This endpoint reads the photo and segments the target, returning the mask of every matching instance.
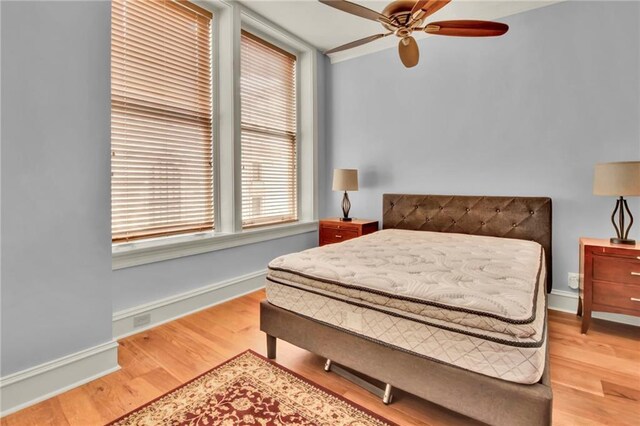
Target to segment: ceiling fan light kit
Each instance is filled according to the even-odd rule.
[[[435,22],[422,26],[426,18],[448,4],[452,0],[424,0],[412,1],[402,0],[394,1],[387,5],[381,13],[345,0],[318,0],[322,3],[348,13],[367,19],[379,22],[389,32],[366,37],[334,48],[324,53],[328,54],[346,50],[392,35],[399,37],[398,50],[400,58],[404,66],[408,68],[414,67],[419,61],[419,49],[417,43],[412,35],[415,31],[436,35],[466,37],[492,37],[504,35],[510,29],[506,24],[494,22],[473,20],[458,20]]]

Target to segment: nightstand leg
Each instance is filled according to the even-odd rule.
[[[586,334],[589,328],[591,319],[591,311],[590,306],[588,307],[585,306],[582,318],[581,332],[582,334]]]
[[[582,296],[579,297],[577,312],[577,316],[582,316],[583,310]]]
[[[581,305],[578,311],[582,314],[582,318],[581,333],[586,334],[589,328],[591,320],[592,313],[593,295],[593,291],[592,289],[593,283],[590,277],[588,278],[585,277],[584,284],[584,288],[580,292],[579,297],[579,301],[581,301]],[[585,262],[585,268],[590,271],[592,267],[592,262],[590,256]]]

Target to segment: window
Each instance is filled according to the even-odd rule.
[[[294,221],[298,220],[297,173],[296,56],[267,42],[246,31],[241,32],[241,110],[242,224],[243,228]]]
[[[156,0],[151,1],[113,0],[112,5],[111,89],[112,201],[112,240],[116,242],[208,230],[214,227],[213,189],[212,66],[212,13],[186,1]]]
[[[113,0],[112,5],[112,153],[112,268],[118,269],[317,231],[318,179],[317,151],[318,125],[318,56],[315,48],[244,7],[240,1],[193,0],[197,5],[184,0]]]

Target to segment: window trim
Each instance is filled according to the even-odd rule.
[[[213,105],[214,101],[213,70],[213,13],[193,3],[165,0],[161,3],[147,4],[130,0],[114,0],[112,4],[111,95],[111,222],[112,244],[165,236],[210,231],[214,229]],[[161,46],[169,39],[165,51]],[[175,57],[167,62],[166,55]]]
[[[295,167],[296,171],[295,178],[295,199],[296,219],[290,219],[285,221],[281,221],[280,224],[296,222],[300,222],[300,198],[301,192],[299,184],[300,174],[300,163],[301,159],[300,152],[300,108],[299,104],[301,99],[299,87],[300,80],[299,77],[300,72],[299,59],[300,52],[279,41],[279,40],[265,34],[260,29],[256,29],[256,25],[247,24],[246,19],[242,22],[241,29],[241,34],[243,33],[254,40],[259,43],[266,43],[271,49],[280,50],[282,54],[289,55],[295,62],[295,95],[296,99],[295,106],[296,113],[295,128]],[[261,227],[273,225],[277,225],[278,221],[270,224],[266,223],[249,224],[245,225],[241,223],[242,229],[248,229],[256,227]],[[240,129],[242,138],[242,120],[241,122]],[[240,207],[242,210],[242,202]]]
[[[318,137],[317,118],[317,52],[315,48],[235,1],[221,0],[191,0],[196,4],[212,11],[214,15],[212,34],[213,46],[214,127],[213,138],[214,166],[214,215],[216,222],[214,231],[179,235],[112,244],[112,269],[114,270],[167,260],[317,231],[318,192],[317,141]],[[242,229],[240,114],[240,35],[243,28],[283,49],[297,55],[298,90],[298,222]],[[223,115],[219,111],[229,111]]]
[[[195,234],[188,234],[136,241],[129,243],[122,243],[114,246],[112,253],[112,269],[116,270],[161,261],[210,252],[245,245],[317,231],[318,227],[318,221],[298,222],[255,228],[229,234],[225,234],[213,231]]]
[[[297,111],[298,121],[297,125],[298,161],[298,220],[302,222],[316,219],[318,207],[318,167],[317,163],[318,153],[317,141],[318,137],[317,119],[318,115],[317,106],[317,50],[290,33],[246,8],[242,8],[242,28],[262,38],[280,48],[293,54],[297,57]]]

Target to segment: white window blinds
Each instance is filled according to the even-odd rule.
[[[296,113],[296,57],[289,53],[243,30],[241,37],[241,114],[242,188],[242,223],[245,228],[297,220],[297,184]]]
[[[178,0],[113,0],[112,5],[111,89],[112,201],[112,238],[115,242],[213,229],[212,86],[212,13],[189,2]]]

